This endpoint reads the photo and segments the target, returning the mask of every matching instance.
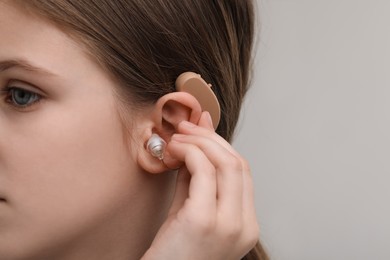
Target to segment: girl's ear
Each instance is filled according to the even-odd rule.
[[[197,124],[200,118],[202,111],[200,104],[196,98],[190,94],[183,92],[175,92],[166,95],[160,98],[157,102],[155,106],[155,115],[156,131],[160,132],[162,136],[163,136],[169,139],[172,134],[175,133],[178,126],[180,122],[185,121],[189,121],[195,124]]]
[[[142,137],[142,142],[144,145],[137,154],[137,159],[139,166],[149,173],[161,173],[171,169],[179,168],[180,163],[172,158],[167,151],[164,151],[164,160],[163,162],[159,159],[151,155],[147,148],[146,144],[153,134],[157,134],[168,144],[172,135],[177,132],[177,129],[180,122],[185,121],[189,121],[197,125],[202,113],[202,109],[200,104],[196,98],[190,94],[185,92],[174,92],[165,95],[158,100],[152,109],[150,116],[150,124],[147,124],[146,129],[143,129]]]

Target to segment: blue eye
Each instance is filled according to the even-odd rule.
[[[41,97],[40,95],[30,91],[21,88],[15,87],[5,87],[4,92],[8,93],[7,102],[14,106],[22,109],[30,106],[34,104],[35,103],[40,101]]]
[[[39,98],[37,94],[27,91],[23,89],[17,88],[13,88],[10,90],[13,103],[19,106],[27,106],[35,102]]]

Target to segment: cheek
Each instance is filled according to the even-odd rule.
[[[9,229],[27,239],[31,234],[31,238],[40,233],[42,237],[51,238],[57,234],[75,232],[79,229],[96,224],[109,214],[114,214],[126,203],[131,203],[131,199],[137,191],[136,166],[124,144],[121,125],[113,107],[105,100],[81,107],[76,104],[72,104],[72,109],[56,107],[51,109],[47,107],[44,113],[35,115],[33,120],[25,120],[23,124],[19,122],[18,129],[9,134],[8,143],[4,142],[4,154],[5,175],[9,181],[8,189],[10,204],[15,214],[10,221]]]

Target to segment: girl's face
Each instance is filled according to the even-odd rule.
[[[56,250],[67,250],[53,246],[59,244],[71,246],[76,242],[84,248],[93,247],[98,254],[102,254],[105,246],[109,247],[106,241],[95,239],[95,244],[88,244],[87,236],[107,236],[107,230],[116,230],[110,240],[114,243],[126,236],[123,231],[124,224],[135,218],[136,210],[142,207],[140,200],[144,182],[130,149],[125,144],[122,125],[119,119],[113,91],[115,83],[90,59],[83,52],[78,44],[56,27],[13,6],[7,1],[0,1],[0,85],[2,89],[0,103],[0,199],[0,259],[21,259],[28,255],[31,260],[34,254],[40,259],[57,254]],[[139,197],[134,201],[135,194]]]

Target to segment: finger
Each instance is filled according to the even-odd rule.
[[[237,158],[217,142],[201,136],[174,134],[172,139],[180,142],[190,144],[200,149],[217,170],[217,184],[218,208],[224,216],[228,216],[231,218],[240,218],[242,212],[243,174],[242,164],[238,158]]]
[[[252,216],[252,217],[256,218],[256,215],[254,203],[254,194],[253,179],[249,165],[250,164],[246,161],[243,162],[244,167],[243,172],[243,213],[248,216]]]
[[[243,217],[243,225],[244,223],[243,232],[245,236],[245,233],[247,237],[251,237],[255,236],[258,240],[259,233],[255,207],[254,198],[254,192],[252,176],[250,172],[249,166],[247,162],[244,163],[248,166],[244,169],[243,180],[243,207],[242,211]]]
[[[178,132],[184,134],[188,134],[197,135],[205,137],[212,139],[221,144],[221,145],[235,156],[239,158],[241,158],[241,156],[238,152],[234,150],[230,143],[228,142],[223,138],[212,130],[208,129],[204,127],[198,126],[187,121],[183,121],[179,124],[178,128]]]
[[[205,112],[202,112],[200,119],[198,123],[199,128],[200,127],[203,127],[212,131],[213,132],[214,132],[214,128],[212,120],[209,112],[207,111],[203,111]]]
[[[198,126],[203,127],[212,131],[213,132],[214,132],[214,128],[212,120],[210,115],[209,112],[205,111],[203,112],[202,112],[201,116],[198,122]],[[165,156],[166,157],[164,160],[165,165],[170,169],[178,168],[180,166],[180,162],[171,157],[168,151],[166,151]]]
[[[250,187],[247,192],[245,187],[243,186],[243,190],[246,194],[246,196],[241,203],[245,203],[245,208],[250,208],[249,205],[254,205],[253,200],[253,188],[250,184],[252,180],[248,163],[241,156],[227,141],[220,136],[215,133],[207,130],[207,129],[200,127],[190,123],[183,122],[180,126],[180,130],[185,134],[194,135],[198,135],[209,138],[217,142],[235,156],[241,163],[244,175],[250,175],[246,178],[248,176],[242,176],[245,177],[247,183],[245,186]],[[251,216],[255,215],[255,210],[252,209]]]
[[[179,160],[184,162],[191,176],[188,192],[189,204],[198,210],[203,210],[213,215],[216,211],[216,202],[217,192],[216,173],[214,167],[202,151],[197,147],[191,144],[179,142],[173,139],[172,139],[166,148],[170,150],[171,155]]]
[[[175,214],[182,208],[185,202],[185,201],[188,197],[188,193],[190,181],[191,177],[190,174],[185,166],[184,166],[179,169],[179,170],[177,174],[176,181],[175,192],[170,209],[169,208],[168,216]]]

